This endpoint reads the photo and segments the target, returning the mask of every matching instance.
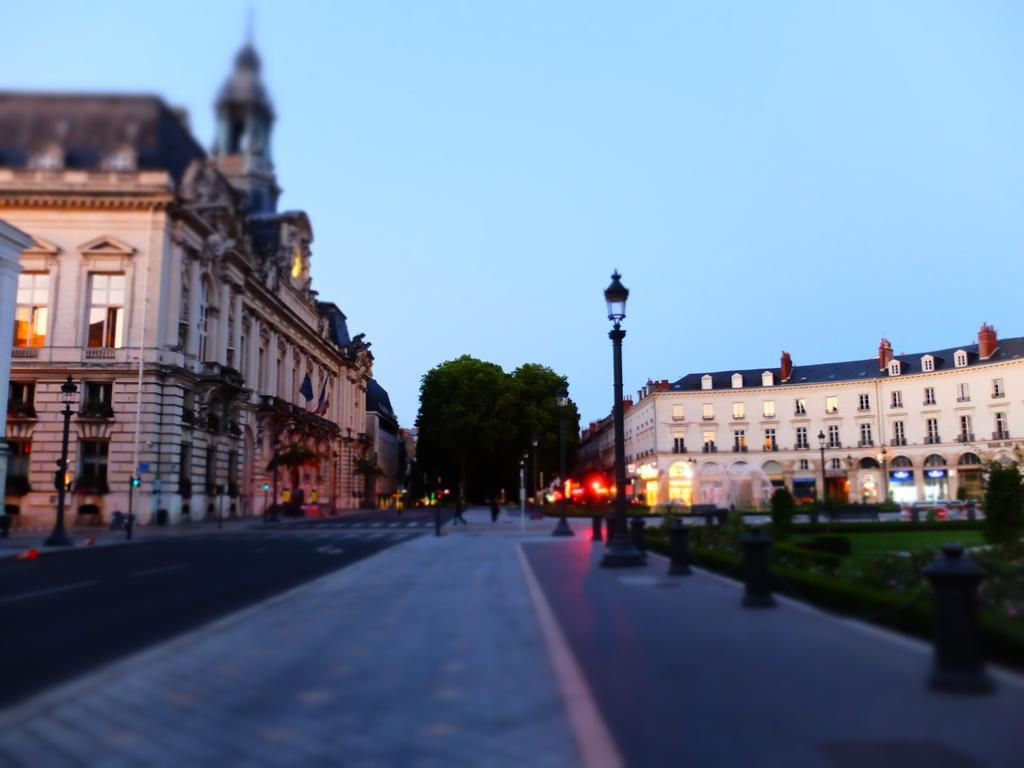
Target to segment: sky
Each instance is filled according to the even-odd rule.
[[[212,103],[244,38],[248,9],[277,116],[272,146],[285,209],[305,209],[313,219],[313,288],[346,311],[352,333],[365,332],[375,354],[375,376],[388,391],[403,427],[415,423],[421,375],[442,361],[467,353],[512,369],[525,362],[542,363],[567,376],[584,423],[608,414],[612,406],[612,360],[603,292],[615,267],[631,292],[625,323],[624,377],[627,394],[652,379],[739,368],[777,367],[783,348],[800,364],[873,357],[882,336],[907,353],[972,343],[983,320],[1006,336],[1024,335],[1020,306],[1024,237],[1024,3],[981,0],[807,2],[702,0],[627,3],[590,0],[263,2],[102,2],[7,3],[2,4],[6,36],[0,88],[147,92],[188,109],[196,137],[209,148],[214,134]]]

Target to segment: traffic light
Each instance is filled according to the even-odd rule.
[[[268,483],[264,483],[263,485],[263,489],[265,492],[270,490],[270,484]]]
[[[137,476],[132,476],[131,479],[131,487],[134,488],[138,488],[140,484],[140,478],[136,477]]]

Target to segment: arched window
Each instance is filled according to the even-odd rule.
[[[892,376],[901,375],[901,364],[899,360],[895,360],[889,363],[889,375]]]
[[[772,371],[764,371],[761,376],[762,380],[762,386],[773,386],[774,379]]]
[[[877,460],[871,457],[862,457],[859,462],[859,469],[876,469],[880,467]]]
[[[934,370],[934,357],[931,355],[926,355],[921,358],[922,371],[926,372],[930,372]]]
[[[133,148],[127,145],[123,145],[115,149],[106,156],[102,162],[102,166],[105,170],[121,172],[134,171],[136,168],[136,154]]]
[[[701,381],[701,388],[704,390],[708,390],[712,389],[712,377],[709,375],[703,375]]]
[[[954,354],[954,363],[955,367],[965,367],[968,363],[968,357],[966,351],[962,350],[957,350]]]
[[[924,462],[924,466],[929,467],[946,467],[946,460],[941,456],[937,454],[932,454],[927,456]]]
[[[51,143],[42,147],[31,156],[28,161],[28,166],[33,169],[40,170],[53,171],[63,169],[65,162],[65,158],[64,153],[60,146],[55,143]]]
[[[904,456],[895,456],[891,462],[891,466],[894,468],[910,468],[913,466],[912,462],[908,457]]]
[[[975,453],[969,452],[961,456],[958,462],[958,466],[972,466],[979,465],[982,463],[979,457]]]
[[[742,375],[738,373],[734,373],[731,378],[731,382],[732,388],[743,388],[743,379]]]

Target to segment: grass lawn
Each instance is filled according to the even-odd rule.
[[[851,542],[852,550],[850,556],[844,559],[844,565],[850,568],[859,568],[871,560],[892,552],[910,552],[928,549],[937,549],[948,543],[958,543],[967,548],[984,544],[981,531],[960,531],[940,531],[899,531],[890,533],[878,532],[852,533],[843,533]],[[796,542],[809,541],[811,537],[797,536]]]

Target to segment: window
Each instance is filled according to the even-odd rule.
[[[841,447],[839,429],[839,425],[831,424],[828,427],[827,443],[829,448],[836,448]]]
[[[903,400],[901,391],[891,391],[890,406],[893,409],[899,409],[903,408]]]
[[[118,172],[131,171],[136,170],[136,156],[134,150],[129,146],[123,146],[118,148],[107,156],[102,162],[102,166],[105,170]]]
[[[109,448],[109,442],[105,440],[79,440],[80,466],[80,482],[85,482],[97,491],[101,488],[105,489],[107,478],[107,464]]]
[[[672,419],[679,421],[684,419],[684,406],[680,404],[672,405]]]
[[[732,388],[742,388],[743,384],[743,380],[742,375],[738,373],[734,373],[731,378],[731,384]]]
[[[9,394],[7,406],[7,415],[17,417],[32,418],[36,416],[36,412],[34,408],[34,383],[11,381],[9,385]]]
[[[235,359],[234,336],[236,319],[233,313],[229,311],[227,313],[227,332],[225,362],[228,367],[236,367]],[[227,305],[230,307],[230,303]]]
[[[890,376],[895,376],[900,375],[901,371],[901,365],[900,361],[895,360],[890,363],[888,368]]]
[[[16,299],[14,347],[45,347],[48,319],[49,274],[45,273],[21,273],[18,278]]]
[[[200,362],[207,362],[209,327],[209,283],[205,280],[200,281],[200,293],[198,313],[197,327],[199,335],[199,343],[198,356]]]
[[[775,411],[775,405],[774,401],[763,401],[763,410],[762,410],[764,418],[774,418],[776,414]]]
[[[83,391],[83,395],[80,408],[80,414],[84,416],[101,417],[110,417],[114,415],[112,407],[112,382],[105,382],[85,381]]]
[[[1005,392],[1003,380],[1002,378],[992,379],[992,398],[1000,398],[1005,396]]]
[[[800,415],[806,415],[806,400],[803,398],[799,398],[795,400],[795,409],[794,414],[799,416]]]
[[[905,436],[904,423],[902,420],[897,420],[893,422],[893,445],[898,446],[906,445],[906,440]]]
[[[90,276],[90,290],[87,345],[91,348],[101,347],[114,348],[123,346],[123,320],[125,297],[125,276],[121,274],[107,274],[95,273]]]
[[[796,428],[796,449],[809,449],[807,427],[800,426]]]
[[[744,403],[738,402],[733,404],[732,409],[732,415],[734,419],[745,419],[745,410]]]
[[[228,494],[233,497],[238,494],[238,454],[236,450],[229,450],[228,455]]]
[[[956,385],[957,397],[957,402],[966,402],[970,401],[969,388],[967,383],[960,383]]]
[[[934,387],[926,387],[924,390],[924,405],[936,405],[935,392]]]
[[[959,419],[960,427],[959,441],[962,442],[974,441],[972,418],[969,414],[962,414]]]
[[[215,446],[208,446],[206,456],[206,465],[205,470],[207,495],[214,495],[218,493],[217,464],[217,452]]]
[[[934,359],[931,355],[927,355],[922,358],[922,370],[925,372],[932,372],[934,369]]]
[[[859,394],[858,399],[858,409],[863,411],[870,409],[870,396],[867,394]]]
[[[702,410],[702,416],[703,420],[714,420],[714,405],[710,403],[704,403]]]
[[[954,355],[954,363],[955,367],[965,367],[968,362],[968,357],[966,351],[962,350],[957,350]]]
[[[995,432],[993,435],[993,439],[1007,439],[1009,436],[1007,415],[1005,411],[998,411],[994,413]]]
[[[681,437],[675,437],[673,440],[673,453],[686,453],[685,442],[685,438]]]
[[[715,431],[705,431],[703,434],[703,448],[704,452],[715,452]]]
[[[29,158],[28,163],[29,167],[36,170],[53,171],[60,170],[64,165],[64,153],[60,146],[54,143],[50,143],[37,151]]]
[[[704,390],[711,390],[713,386],[712,379],[711,375],[704,375],[701,380],[701,388]]]
[[[766,371],[762,373],[762,386],[768,387],[769,386],[773,386],[773,373],[770,371]]]
[[[179,493],[184,494],[190,493],[191,489],[191,464],[192,454],[191,445],[187,443],[181,443],[179,451],[179,466],[178,471]]]
[[[838,398],[835,396],[830,396],[826,398],[826,413],[838,413]]]
[[[837,458],[832,458],[830,461],[830,469],[835,470],[841,470],[842,466],[841,463],[841,459]]]
[[[860,434],[859,447],[869,447],[873,445],[872,428],[871,424],[868,422],[864,422],[859,425],[859,432]]]
[[[764,431],[764,441],[763,450],[768,451],[777,451],[778,449],[776,438],[776,428],[766,428]]]
[[[798,462],[798,469],[803,471],[807,471],[810,467],[808,459],[800,459]]]
[[[733,450],[739,452],[745,452],[747,449],[747,445],[745,433],[745,430],[739,429],[734,431],[734,443]]]
[[[925,442],[928,444],[935,444],[939,443],[938,422],[937,418],[928,418],[926,421],[926,438]]]

